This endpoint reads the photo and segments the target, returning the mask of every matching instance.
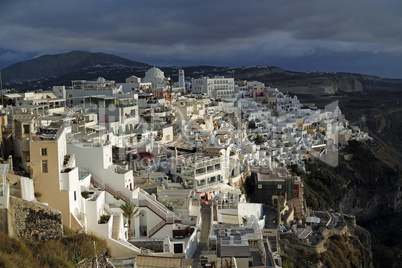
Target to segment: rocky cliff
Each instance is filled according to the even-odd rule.
[[[314,209],[328,209],[344,213],[355,215],[359,224],[368,229],[373,237],[374,261],[375,267],[382,267],[383,257],[382,251],[387,252],[394,257],[386,261],[392,267],[401,260],[398,254],[402,247],[402,231],[393,231],[399,229],[398,222],[402,223],[402,174],[391,154],[379,142],[359,142],[351,141],[341,152],[338,166],[334,168],[318,161],[308,162],[307,166],[310,173],[305,175],[307,203]]]
[[[314,76],[300,77],[288,79],[270,79],[266,80],[266,84],[271,87],[277,88],[283,92],[291,92],[297,94],[331,95],[348,92],[359,92],[363,91],[362,85],[360,81],[356,79],[339,76],[336,75],[332,76]]]
[[[371,238],[369,232],[360,226],[353,225],[349,225],[340,230],[334,228],[326,231],[322,234],[326,237],[319,245],[313,246],[304,244],[291,233],[284,233],[280,235],[280,246],[283,251],[282,255],[283,267],[369,267],[373,267],[373,262],[371,246]]]
[[[381,145],[375,142],[361,142],[352,141],[342,150],[339,159],[339,164],[334,168],[318,161],[307,162],[307,169],[310,173],[306,175],[306,183],[308,187],[308,192],[307,197],[310,204],[316,209],[332,209],[343,213],[355,215],[358,222],[362,223],[370,221],[377,218],[401,212],[402,206],[402,186],[401,173],[398,167],[392,165],[389,161],[385,162],[384,159],[393,158],[386,152],[380,150],[385,150]]]

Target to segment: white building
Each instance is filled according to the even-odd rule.
[[[99,124],[105,126],[107,130],[117,135],[128,134],[132,134],[134,130],[135,125],[139,123],[138,103],[136,99],[137,95],[119,94],[120,95],[108,96],[89,96],[85,103],[86,107],[87,106],[93,105],[98,113],[99,117]]]
[[[198,156],[194,155],[192,156],[179,156],[176,158],[171,158],[170,171],[176,181],[180,182],[184,184],[188,187],[197,190],[209,186],[220,183],[227,183],[227,176],[225,168],[225,157],[221,156],[220,157]]]
[[[127,78],[126,77],[125,83],[117,83],[118,88],[119,87],[121,86],[124,93],[130,93],[142,91],[152,88],[152,83],[145,83],[140,80],[142,79],[136,76],[133,75]]]
[[[107,80],[101,77],[94,81],[80,80],[72,80],[72,87],[58,86],[53,86],[53,93],[59,98],[66,99],[66,103],[68,106],[81,105],[85,102],[85,98],[89,96],[98,95],[104,95],[111,96],[122,92],[122,87],[117,87],[115,81]]]
[[[164,76],[164,72],[158,68],[154,67],[150,68],[145,74],[145,76],[142,80],[143,83],[151,83],[153,89],[159,88],[163,89],[167,87],[167,82],[169,79]]]
[[[222,76],[218,76],[214,78],[204,77],[197,79],[192,79],[192,93],[199,94],[203,94],[216,99],[234,98],[234,78],[226,78]]]

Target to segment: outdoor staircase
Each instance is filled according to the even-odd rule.
[[[118,240],[119,226],[120,220],[120,216],[115,216],[114,214],[113,218],[113,222],[112,237],[113,239]]]
[[[160,221],[160,222],[149,231],[149,238],[150,238],[154,235],[167,224],[169,223],[163,220]]]
[[[149,231],[148,236],[150,238],[154,235],[167,224],[179,223],[181,222],[180,218],[164,206],[164,205],[157,201],[150,198],[146,192],[142,189],[140,189],[140,193],[142,193],[141,199],[139,201],[139,207],[146,207],[152,211],[161,218],[161,221],[156,225]]]
[[[139,189],[141,196],[138,205],[140,207],[146,207],[160,217],[161,221],[149,231],[148,236],[150,238],[154,235],[167,224],[181,223],[181,219],[175,214],[159,202],[150,198],[148,193],[142,189]],[[113,196],[118,197],[127,203],[131,203],[131,198],[116,189],[112,186],[108,184],[102,184],[99,179],[92,175],[91,178],[91,182],[94,186],[99,188],[102,187],[107,192]],[[118,225],[119,217],[115,217],[113,225],[113,229],[112,238],[117,239],[118,233]]]
[[[131,198],[123,193],[119,191],[115,188],[109,184],[102,184],[102,183],[99,179],[92,175],[91,178],[91,182],[95,187],[103,189],[114,197],[118,197],[124,201],[124,202],[129,203],[131,202]]]

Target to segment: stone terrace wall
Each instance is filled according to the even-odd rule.
[[[139,248],[144,248],[152,250],[154,252],[163,252],[163,241],[131,241],[129,242]]]
[[[306,249],[311,253],[322,253],[326,251],[327,250],[326,243],[325,243],[329,237],[333,236],[334,235],[344,235],[349,232],[348,231],[348,226],[346,225],[341,229],[334,228],[330,229],[323,229],[321,232],[323,239],[316,245],[309,245],[301,242],[294,233],[281,233],[280,235],[281,239],[287,239],[292,242],[293,245],[296,245]]]
[[[4,232],[4,233],[8,234],[8,227],[7,222],[8,216],[7,214],[8,210],[6,209],[1,209],[0,207],[0,231]]]
[[[22,199],[10,196],[10,205],[8,211],[8,227],[9,235],[25,240],[31,240],[33,239],[45,241],[51,239],[61,238],[63,236],[62,217],[61,212],[59,211],[39,203],[26,201]]]
[[[113,268],[114,266],[107,261],[106,256],[106,252],[102,254],[98,256],[97,255],[97,259],[93,258],[92,259],[88,259],[88,258],[83,260],[77,264],[76,268],[93,268],[102,267],[109,268]]]

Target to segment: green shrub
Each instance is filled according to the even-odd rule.
[[[85,198],[85,199],[89,197],[89,192],[87,191],[82,191],[81,194],[82,197]]]

